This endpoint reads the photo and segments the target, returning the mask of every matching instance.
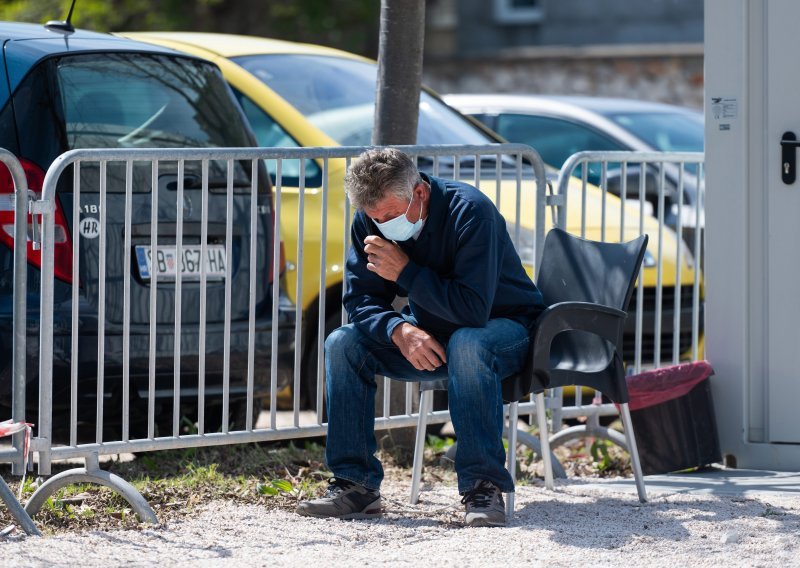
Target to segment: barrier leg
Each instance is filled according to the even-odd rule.
[[[584,425],[577,425],[560,431],[551,437],[549,441],[551,449],[559,446],[576,439],[582,439],[588,437],[592,437],[605,439],[615,444],[624,450],[628,452],[628,445],[624,434],[614,429],[603,427],[591,428]]]
[[[0,476],[0,498],[6,505],[12,516],[28,535],[33,536],[41,536],[41,532],[37,529],[29,515],[17,500],[13,493],[4,480]]]
[[[47,481],[32,495],[25,508],[28,514],[35,517],[49,497],[62,488],[75,483],[93,483],[107,487],[113,490],[123,497],[130,505],[141,521],[153,524],[158,524],[158,520],[153,510],[139,492],[128,482],[116,475],[100,469],[97,454],[86,458],[86,467],[68,470],[53,477]]]

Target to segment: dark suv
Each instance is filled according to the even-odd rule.
[[[221,402],[225,360],[229,368],[231,422],[236,429],[245,425],[251,295],[256,296],[253,379],[255,397],[269,394],[272,322],[272,259],[274,227],[271,186],[262,162],[258,164],[256,264],[250,262],[251,163],[233,162],[232,243],[226,258],[227,161],[209,161],[205,324],[201,324],[201,162],[184,162],[183,203],[177,204],[178,163],[158,162],[157,247],[151,244],[152,165],[134,161],[132,171],[130,255],[125,255],[126,164],[107,161],[106,200],[101,203],[99,162],[81,165],[79,203],[75,203],[72,167],[59,178],[55,216],[54,403],[54,438],[67,438],[71,394],[73,285],[77,285],[79,304],[77,379],[77,420],[94,436],[98,375],[103,375],[103,414],[106,440],[118,435],[122,416],[124,287],[127,279],[130,292],[130,437],[147,436],[148,392],[154,391],[156,434],[172,435],[175,370],[176,267],[181,265],[180,366],[181,414],[196,422],[200,371],[204,366],[205,429],[212,432],[222,425]],[[215,64],[162,48],[104,34],[81,31],[64,34],[38,25],[0,22],[0,146],[16,155],[24,167],[30,189],[39,192],[48,166],[62,153],[75,148],[191,148],[256,146],[240,109]],[[13,217],[13,186],[7,169],[0,164],[0,418],[10,416],[12,363]],[[35,420],[38,392],[39,255],[28,242],[27,418]],[[282,294],[279,312],[279,360],[292,361],[295,311]],[[231,281],[229,355],[225,356],[225,267],[230,262]],[[105,218],[104,309],[98,309],[101,295],[99,220]],[[175,255],[177,215],[182,214],[182,254]],[[288,365],[279,365],[278,388],[288,383]],[[155,313],[156,331],[151,362],[150,313]],[[155,309],[151,310],[151,277],[157,271]],[[72,274],[72,253],[79,254],[79,274]],[[104,328],[105,342],[98,346],[98,323]],[[150,365],[155,362],[155,385],[150,384]],[[255,271],[255,288],[250,291],[250,271]],[[79,227],[72,225],[77,206]],[[205,337],[204,353],[199,353],[203,332]]]

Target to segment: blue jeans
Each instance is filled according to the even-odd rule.
[[[423,381],[448,379],[448,397],[451,416],[458,442],[455,467],[458,477],[458,490],[462,494],[471,489],[479,479],[489,480],[504,492],[514,491],[513,481],[505,466],[505,452],[502,440],[503,420],[501,380],[521,369],[528,350],[529,334],[523,325],[505,318],[491,319],[484,328],[461,328],[454,333],[446,344],[447,363],[434,371],[419,371],[408,362],[397,347],[378,343],[349,324],[334,331],[325,341],[325,360],[328,414],[329,421],[326,454],[327,465],[335,477],[348,480],[375,490],[379,489],[383,476],[383,469],[375,454],[377,445],[374,433],[376,381],[374,375],[383,375],[403,381]]]

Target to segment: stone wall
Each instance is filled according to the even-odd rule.
[[[611,96],[670,103],[703,109],[703,44],[678,44],[644,45],[537,48],[524,48],[504,51],[490,58],[438,58],[427,53],[424,67],[424,83],[440,93],[504,93]]]

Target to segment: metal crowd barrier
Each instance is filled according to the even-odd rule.
[[[0,162],[8,169],[14,188],[13,203],[5,203],[4,210],[12,209],[14,213],[14,239],[12,349],[11,373],[12,379],[12,423],[17,424],[24,423],[25,407],[25,365],[26,361],[25,344],[27,300],[26,296],[27,284],[26,260],[27,252],[27,220],[28,206],[30,198],[24,169],[14,155],[0,147]],[[12,516],[29,535],[39,535],[39,532],[28,515],[0,476],[0,500],[6,504]],[[18,428],[16,433],[12,434],[12,451],[8,454],[12,465],[12,475],[24,475],[26,465],[26,428]],[[6,417],[0,416],[0,424]],[[0,431],[0,439],[5,434]]]
[[[32,448],[38,455],[39,475],[49,475],[52,461],[82,458],[87,466],[60,473],[38,488],[26,509],[34,514],[57,489],[77,481],[100,483],[118,490],[143,520],[156,521],[153,512],[131,485],[99,468],[101,455],[325,436],[323,411],[323,345],[327,315],[338,314],[345,321],[337,286],[330,283],[341,276],[345,260],[327,253],[333,242],[341,242],[346,255],[352,212],[343,193],[343,178],[350,161],[367,148],[363,147],[329,148],[181,149],[93,149],[69,151],[56,159],[47,172],[40,197],[30,203],[34,248],[41,247],[42,261],[39,348],[39,413]],[[615,153],[577,155],[568,161],[557,180],[557,192],[547,195],[548,174],[536,150],[517,144],[475,146],[400,146],[418,160],[421,171],[471,182],[492,198],[505,215],[511,237],[531,271],[540,259],[545,233],[554,223],[569,228],[566,197],[578,187],[569,172],[591,158],[626,163],[649,161],[664,163],[702,162],[702,155]],[[205,351],[209,269],[202,261],[199,280],[185,280],[180,269],[165,283],[155,270],[149,280],[149,361],[145,371],[147,379],[144,435],[132,434],[131,381],[132,284],[136,251],[132,234],[157,253],[161,227],[172,223],[176,238],[168,246],[179,260],[184,249],[184,226],[189,188],[200,191],[200,230],[191,237],[200,244],[200,259],[207,258],[210,217],[209,193],[216,187],[225,197],[225,220],[214,229],[224,234],[224,330],[221,431],[205,432],[204,419],[207,405]],[[86,232],[97,238],[99,276],[96,284],[97,322],[96,369],[79,368],[79,351],[88,348],[78,333],[84,282],[80,282],[81,250],[82,195],[97,195],[97,233]],[[251,270],[246,288],[231,289],[232,236],[240,239],[239,254],[249,254],[250,266],[269,261],[278,283],[282,240],[296,244],[286,249],[288,291],[270,287],[271,317],[269,357],[255,353],[256,329],[255,271]],[[15,316],[15,358],[14,420],[25,421],[25,292],[25,223],[16,227]],[[60,282],[59,303],[69,299],[71,315],[55,323],[55,262],[57,198],[72,217],[72,281],[67,295]],[[384,380],[375,429],[416,426],[417,412],[414,384]],[[227,418],[231,407],[230,378],[231,329],[244,327],[247,339],[246,412],[243,428],[230,429]],[[105,384],[105,340],[108,331],[116,336],[122,355],[122,413],[120,434],[107,440],[104,399],[114,385]],[[69,428],[53,440],[53,360],[56,323],[62,350],[68,337],[70,385],[56,396],[69,399]],[[173,329],[173,356],[166,374],[172,373],[171,423],[167,432],[157,431],[157,374],[164,374],[164,361],[155,361],[154,350],[165,325]],[[258,169],[263,160],[273,166],[272,214],[275,228],[269,251],[260,249],[257,237],[260,218]],[[301,409],[301,353],[305,325],[316,329],[316,400],[311,401],[311,419]],[[293,394],[291,411],[278,412],[278,337],[282,333],[294,343],[290,385]],[[89,373],[97,376],[93,439],[85,439],[78,429],[79,378]],[[579,389],[574,406],[564,407],[555,395],[547,399],[555,430],[564,418],[601,415],[609,405],[583,404]],[[187,369],[197,380],[195,399],[198,414],[188,417],[197,430],[182,431],[181,382]],[[125,204],[122,235],[107,234],[106,200],[112,192]],[[259,423],[254,390],[254,374],[269,367],[268,415]],[[182,340],[190,326],[183,321],[187,309],[199,311],[197,356],[184,357]],[[108,254],[122,255],[122,298],[109,305],[107,285],[121,285],[115,274],[108,284]],[[309,270],[318,270],[316,322],[310,320],[302,300]],[[589,187],[584,176],[582,187],[581,227],[587,228],[587,192],[603,202],[602,232],[605,237],[605,208],[616,199]],[[133,170],[144,167],[150,171],[149,206],[134,198]],[[156,304],[157,290],[174,290],[173,314],[165,324]],[[234,193],[245,196],[248,223],[233,224]],[[294,322],[281,324],[279,309],[286,309],[285,292],[295,293]],[[173,185],[159,189],[159,173],[166,163],[178,165]],[[17,443],[11,450],[0,450],[0,461],[12,461],[19,472],[24,465]],[[306,188],[306,167],[319,167],[321,184]],[[234,184],[234,168],[251,172],[249,187]],[[182,306],[182,295],[198,289],[201,299],[196,306]],[[82,171],[98,171],[96,187],[82,187]],[[136,227],[133,202],[139,214],[148,213],[148,231]],[[210,164],[224,164],[225,178],[221,180],[209,177]],[[282,171],[298,171],[297,188],[285,185]],[[241,322],[232,322],[233,301],[248,314]],[[449,421],[448,411],[433,411],[429,424]],[[199,179],[186,177],[186,165],[201,163]],[[71,193],[55,189],[71,182],[65,174],[72,170],[72,204],[64,206]],[[519,404],[519,415],[534,415],[533,400]],[[107,321],[106,308],[122,312],[122,322]],[[109,188],[109,168],[125,172],[113,182],[121,186]],[[175,221],[162,221],[164,203],[175,211]],[[28,201],[17,200],[17,220],[25,217]],[[306,257],[312,244],[319,249],[319,265]],[[399,410],[392,403],[398,387],[405,390]],[[18,171],[15,177],[17,193],[28,194]],[[288,223],[297,223],[296,234],[281,234]],[[660,218],[659,238],[671,232]],[[641,344],[642,322],[637,321],[637,347]],[[627,190],[623,190],[621,213],[624,221]],[[647,213],[642,202],[639,215]],[[287,414],[287,424],[278,423]]]
[[[24,169],[14,155],[0,147],[0,160],[6,167],[10,173],[14,188],[13,200],[14,220],[13,309],[12,366],[12,421],[17,422],[24,422],[25,413],[26,387],[25,375],[26,357],[27,268],[27,237],[28,225],[27,221],[29,201],[32,197],[29,193]],[[25,434],[21,432],[13,435],[12,442],[13,446],[12,471],[13,475],[22,475],[25,468],[23,450]]]
[[[32,450],[37,453],[39,475],[49,475],[52,461],[82,457],[87,466],[60,473],[43,484],[29,500],[27,510],[34,515],[52,493],[73,482],[92,482],[110,486],[126,498],[142,520],[156,521],[152,510],[130,484],[98,468],[100,455],[264,441],[324,435],[322,369],[326,294],[332,261],[342,269],[344,258],[329,259],[326,248],[332,236],[327,227],[340,224],[346,251],[352,214],[342,193],[331,199],[331,191],[342,191],[346,165],[366,147],[334,148],[256,149],[91,149],[70,151],[56,159],[47,172],[40,197],[30,204],[34,246],[41,249],[38,416]],[[132,289],[136,251],[132,235],[148,244],[151,254],[157,253],[165,202],[175,211],[174,240],[163,246],[176,249],[174,259],[182,258],[187,187],[201,188],[200,259],[207,257],[209,224],[209,192],[220,181],[208,178],[211,163],[226,164],[224,240],[225,256],[224,327],[221,432],[203,431],[206,391],[204,336],[208,281],[206,262],[201,262],[199,283],[184,281],[181,270],[176,268],[173,281],[161,282],[155,269],[150,276],[149,332],[150,347],[145,435],[131,436],[134,414],[131,409]],[[293,406],[290,426],[278,426],[277,395],[278,357],[255,360],[255,270],[251,271],[248,289],[231,290],[232,242],[235,233],[250,245],[240,247],[240,254],[250,253],[250,267],[268,257],[274,275],[279,274],[280,242],[296,235],[281,235],[283,209],[290,194],[296,198],[298,217],[297,251],[290,251],[296,276],[296,298],[304,296],[302,272],[314,269],[303,257],[310,238],[303,235],[309,223],[303,204],[314,198],[321,212],[317,239],[320,247],[317,370],[315,421],[302,421],[299,405],[300,369],[298,352],[304,324],[302,307],[298,301],[291,330],[280,329],[278,310],[284,300],[278,286],[272,286],[271,354],[277,354],[280,331],[294,336]],[[516,211],[509,216],[511,237],[522,240],[523,222],[536,227],[528,263],[532,265],[541,250],[545,227],[544,219],[545,169],[537,153],[524,145],[412,146],[402,148],[420,159],[421,169],[448,177],[468,177],[476,186],[494,180],[493,195],[510,203]],[[158,331],[157,289],[174,291],[172,326],[174,355],[169,370],[173,377],[171,432],[156,432],[156,374],[165,364],[154,360]],[[248,300],[246,426],[233,431],[227,424],[230,401],[231,306],[235,295]],[[182,295],[199,286],[201,301],[190,309],[199,311],[199,347],[197,351],[197,401],[196,432],[182,432],[180,383],[187,361],[182,352],[182,340],[187,332]],[[120,435],[107,438],[105,398],[115,386],[106,383],[106,339],[113,334],[122,353],[122,411]],[[269,256],[258,250],[257,227],[262,210],[258,206],[258,169],[263,159],[275,163],[276,179],[272,191],[275,232]],[[53,377],[55,340],[70,352],[68,392],[58,391],[59,401],[69,399],[69,432],[53,430]],[[72,284],[61,283],[56,303],[55,248],[65,235],[57,232],[56,216],[72,214]],[[375,420],[377,429],[416,425],[414,387],[405,384],[405,409],[392,412],[390,381],[385,381],[381,415]],[[86,440],[78,425],[79,379],[95,372],[96,376],[96,405],[93,439]],[[248,189],[249,227],[233,226],[234,169],[242,165],[253,174]],[[256,427],[253,382],[257,367],[270,367],[269,414],[266,425]],[[305,176],[298,176],[298,189],[284,187],[281,174],[283,166],[299,167],[301,175],[309,159],[321,163],[321,187],[305,188]],[[79,335],[83,295],[95,289],[97,345],[90,345]],[[80,245],[86,238],[96,238],[97,283],[82,281],[81,263],[87,261]],[[106,207],[109,196],[124,204],[121,235],[110,233]],[[151,171],[147,205],[134,189],[134,167]],[[159,168],[170,162],[178,165],[173,186],[159,188]],[[96,370],[79,366],[80,352],[88,349],[97,353]],[[202,178],[189,180],[184,172],[188,163],[201,163]],[[149,230],[138,229],[134,209],[141,215],[149,211]],[[93,194],[90,223],[81,196]],[[88,170],[96,175],[96,186],[81,187]],[[18,460],[18,451],[0,451],[0,460]],[[54,322],[56,308],[68,304],[70,313]],[[437,411],[430,422],[448,421],[448,411]],[[111,286],[122,287],[121,298],[106,295]],[[15,390],[15,400],[24,415],[24,397]],[[121,301],[122,322],[112,321],[107,313],[119,314]],[[122,255],[122,276],[112,271],[121,265],[113,257]],[[16,257],[25,274],[25,254]],[[72,192],[55,190],[72,182]],[[23,364],[16,369],[24,386]],[[21,353],[25,353],[25,332],[21,336]],[[108,177],[113,167],[117,177]],[[19,311],[24,322],[24,304]]]

